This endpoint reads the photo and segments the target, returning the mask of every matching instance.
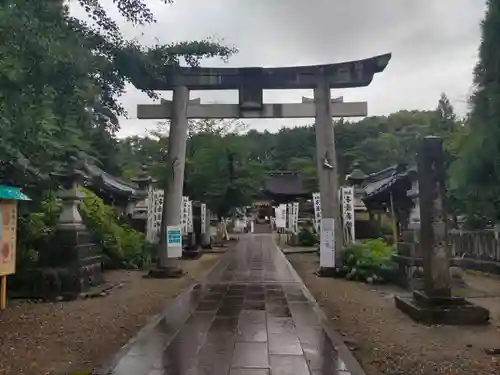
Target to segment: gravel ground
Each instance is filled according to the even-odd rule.
[[[87,371],[104,363],[144,326],[153,315],[159,313],[167,302],[205,274],[219,259],[220,254],[206,254],[200,259],[182,262],[182,267],[188,274],[184,278],[164,280],[143,278],[145,271],[114,271],[106,273],[107,280],[111,282],[123,282],[123,287],[113,289],[110,295],[105,297],[62,303],[35,303],[23,301],[10,301],[8,309],[0,314],[0,375],[11,375],[15,374],[36,375],[68,374],[74,371]]]
[[[404,290],[394,287],[374,287],[369,285],[337,279],[319,278],[313,274],[319,265],[317,254],[295,254],[287,256],[334,326],[344,336],[347,346],[354,348],[354,353],[368,375],[461,375],[470,374],[485,375],[500,374],[500,355],[487,355],[485,349],[500,348],[500,280],[475,274],[468,274],[464,277],[473,290],[470,294],[474,302],[490,309],[492,321],[488,327],[461,327],[435,326],[429,327],[417,324],[394,307],[394,294],[408,294]]]

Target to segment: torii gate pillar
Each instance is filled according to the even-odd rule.
[[[174,258],[169,259],[166,234],[167,226],[180,225],[181,218],[180,211],[183,191],[188,125],[187,110],[189,102],[189,89],[185,86],[178,86],[173,89],[172,113],[170,125],[168,144],[168,167],[167,184],[165,188],[160,231],[160,237],[158,247],[158,261],[157,268],[151,270],[150,275],[154,277],[166,278],[179,277],[184,273],[178,264],[178,260]]]
[[[317,85],[314,89],[314,99],[316,112],[315,123],[317,170],[320,189],[321,211],[322,215],[320,237],[320,269],[318,273],[321,276],[328,276],[334,273],[334,267],[340,265],[341,259],[342,234],[340,219],[340,208],[338,196],[338,176],[337,163],[331,105],[332,101],[330,88],[324,76],[324,72],[322,70],[318,77],[318,81]]]

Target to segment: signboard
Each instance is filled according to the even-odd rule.
[[[292,232],[297,234],[298,232],[298,220],[299,208],[299,204],[300,203],[296,202],[292,204]]]
[[[334,238],[335,234],[335,222],[333,218],[322,218],[321,221],[320,246],[320,267],[335,267],[335,242]]]
[[[1,222],[0,231],[0,276],[10,275],[15,273],[16,257],[16,237],[17,215],[17,202],[15,201],[0,200],[0,224]]]
[[[202,203],[201,202],[200,210],[201,220],[200,218],[201,226],[201,234],[205,234],[207,231],[207,219],[206,204]]]
[[[178,258],[182,257],[182,226],[178,225],[179,226],[167,226],[167,244],[168,258]]]
[[[342,215],[343,221],[344,237],[347,244],[355,242],[355,222],[354,199],[354,191],[353,187],[342,187]]]
[[[287,206],[284,204],[280,204],[279,206],[275,208],[276,223],[276,227],[279,228],[286,228],[287,216],[287,211],[286,213]]]
[[[322,216],[321,210],[321,206],[320,193],[313,193],[312,196],[313,196],[314,214],[314,223],[317,234],[318,233],[320,232],[321,214]]]

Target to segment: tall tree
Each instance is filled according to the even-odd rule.
[[[456,190],[463,201],[467,202],[467,211],[471,217],[477,216],[497,222],[500,218],[500,72],[498,68],[500,64],[500,50],[498,46],[500,42],[500,0],[488,0],[486,14],[481,26],[482,32],[482,38],[479,50],[479,60],[474,70],[474,92],[471,98],[471,111],[469,119],[469,133],[458,161],[453,166],[452,171]]]
[[[23,184],[34,182],[37,186],[51,172],[57,170],[70,152],[102,163],[109,170],[116,166],[112,156],[117,146],[113,135],[118,128],[117,116],[125,112],[117,100],[127,82],[139,79],[143,72],[158,76],[165,65],[179,64],[183,57],[188,64],[197,65],[203,56],[221,56],[226,57],[235,50],[210,41],[186,42],[144,48],[137,43],[123,39],[118,27],[98,0],[77,0],[89,16],[91,22],[74,18],[69,13],[67,3],[62,0],[50,1],[11,0],[0,3],[0,31],[4,38],[0,51],[0,178],[4,183]],[[134,24],[145,24],[154,22],[153,14],[144,1],[115,0],[114,4],[125,19]]]
[[[449,99],[444,92],[440,97],[436,111],[439,121],[437,130],[440,132],[445,132],[453,129],[457,121],[457,117],[454,111],[454,109]]]

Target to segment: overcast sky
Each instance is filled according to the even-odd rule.
[[[392,51],[392,59],[384,73],[378,74],[369,87],[332,91],[333,96],[343,95],[345,101],[368,101],[370,115],[386,115],[401,109],[431,109],[435,107],[441,92],[446,92],[459,113],[464,114],[467,109],[466,101],[471,89],[472,71],[476,61],[480,37],[479,25],[484,13],[485,0],[178,0],[172,5],[164,5],[158,0],[147,0],[148,5],[154,10],[158,23],[141,28],[134,28],[131,24],[121,23],[123,33],[130,38],[136,38],[144,44],[167,43],[174,41],[202,39],[211,36],[223,38],[224,43],[236,46],[240,52],[229,60],[227,66],[285,66],[329,63],[360,59]],[[121,100],[129,113],[129,119],[122,119],[120,136],[145,133],[145,129],[155,129],[156,121],[136,120],[136,104],[152,102],[147,96],[131,86]],[[313,95],[307,91],[265,91],[265,100],[269,102],[300,102],[302,95]],[[205,102],[237,103],[237,92],[191,92],[191,98],[200,97]],[[313,120],[252,120],[251,128],[274,131],[285,125],[311,123]],[[207,60],[203,66],[224,66],[223,61]],[[112,14],[116,14],[112,0],[104,0]],[[161,91],[161,96],[168,99],[172,93]]]

